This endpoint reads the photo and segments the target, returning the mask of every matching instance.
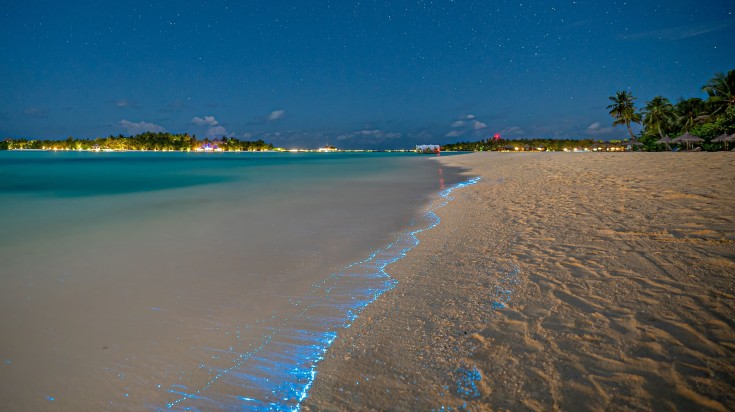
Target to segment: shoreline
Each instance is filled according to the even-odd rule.
[[[250,164],[251,169],[242,169],[240,163],[189,163],[177,161],[189,156],[167,154],[168,162],[52,162],[43,170],[36,161],[5,164],[9,182],[20,181],[39,192],[26,192],[7,185],[2,197],[10,203],[4,226],[8,235],[2,253],[4,329],[2,381],[7,383],[0,394],[10,409],[98,409],[107,405],[130,410],[153,404],[163,408],[224,409],[238,407],[296,409],[310,383],[313,367],[335,332],[351,323],[353,315],[393,280],[380,271],[405,248],[396,238],[433,224],[432,219],[419,219],[444,182],[448,185],[463,180],[455,170],[415,156],[363,155],[337,155],[335,167],[330,161]],[[180,186],[175,178],[190,180],[182,172],[215,176],[242,175],[242,179],[192,187]],[[165,170],[167,187],[127,186],[141,169],[151,176]],[[99,172],[102,167],[110,174],[97,173],[121,192],[107,194],[105,184],[91,185],[76,176]],[[271,172],[256,182],[245,178]],[[270,191],[251,197],[265,186]],[[412,218],[419,218],[412,230],[409,224]],[[22,156],[32,160],[47,156]],[[322,158],[314,153],[305,159]]]
[[[304,410],[332,410],[437,409],[441,408],[546,410],[553,409],[637,409],[648,410],[686,408],[726,410],[735,408],[735,280],[731,274],[735,267],[735,185],[728,173],[735,165],[735,158],[726,152],[686,156],[665,153],[585,154],[544,153],[532,154],[472,154],[440,158],[440,163],[465,168],[468,176],[482,176],[479,184],[457,191],[452,205],[438,212],[443,224],[420,235],[421,242],[408,256],[387,269],[399,284],[363,311],[350,329],[342,330],[318,366],[315,382],[303,404]]]
[[[186,394],[166,404],[166,408],[191,407],[190,398],[206,398],[206,389],[221,380],[233,385],[241,385],[258,393],[238,397],[237,408],[268,409],[272,408],[294,410],[298,408],[307,396],[314,381],[316,368],[329,350],[339,332],[349,329],[365,308],[381,296],[395,287],[397,281],[386,272],[385,268],[404,258],[419,243],[418,235],[437,226],[439,219],[434,212],[449,203],[453,191],[476,183],[478,179],[461,179],[458,168],[453,179],[460,181],[430,195],[428,205],[415,212],[416,216],[409,224],[398,231],[389,243],[369,252],[365,258],[351,263],[314,284],[308,294],[292,302],[288,316],[279,317],[271,332],[265,338],[261,346],[254,350],[240,355],[241,361],[232,367],[220,370],[203,387],[192,394]],[[218,409],[233,406],[225,403],[214,403]],[[205,402],[194,406],[212,406],[212,402]],[[264,376],[259,376],[256,371],[268,371]],[[234,380],[230,375],[239,375]]]

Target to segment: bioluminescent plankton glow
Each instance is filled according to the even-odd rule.
[[[196,371],[180,374],[179,381],[167,387],[161,386],[156,389],[168,392],[174,399],[163,405],[153,406],[160,410],[204,410],[225,409],[266,410],[298,410],[306,397],[316,374],[317,365],[341,329],[349,327],[362,310],[398,283],[385,271],[389,265],[402,258],[420,243],[417,235],[438,225],[441,219],[434,212],[448,203],[454,190],[477,183],[480,178],[473,178],[441,191],[423,215],[413,221],[410,228],[398,236],[396,240],[385,247],[374,252],[364,260],[349,265],[315,285],[307,296],[292,300],[291,311],[274,315],[269,319],[239,327],[233,333],[237,336],[240,346],[223,349],[207,348],[212,352],[213,366],[202,363]],[[240,338],[240,331],[246,329],[262,329],[259,342],[247,342]],[[204,372],[209,378],[204,385],[194,386],[190,377],[195,373],[200,376]],[[229,365],[223,367],[223,359],[229,359]]]

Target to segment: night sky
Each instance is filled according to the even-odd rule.
[[[608,139],[626,137],[625,127],[612,128],[606,107],[616,90],[631,90],[640,106],[659,93],[675,101],[681,97],[705,97],[700,88],[716,73],[735,69],[735,1],[518,1],[275,1],[25,1],[5,1],[0,9],[0,138],[92,138],[146,131],[189,132],[201,137],[231,136],[249,140],[260,138],[283,147],[318,147],[328,143],[341,148],[407,148],[417,143],[446,143],[487,138],[498,132],[505,138],[546,137]]]

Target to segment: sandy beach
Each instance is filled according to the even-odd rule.
[[[303,407],[307,410],[573,410],[735,410],[735,155],[721,153],[481,153],[439,158],[441,163],[467,169],[467,176],[482,176],[479,183],[456,191],[452,203],[437,212],[442,221],[438,227],[420,234],[420,243],[408,256],[387,269],[400,283],[367,308],[349,329],[342,330],[318,368],[317,377]]]

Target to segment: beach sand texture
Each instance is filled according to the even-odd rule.
[[[400,283],[367,308],[349,329],[343,330],[320,364],[305,410],[453,410],[735,410],[735,155],[728,153],[480,153],[441,158],[441,163],[468,168],[468,176],[482,176],[480,183],[455,191],[453,203],[439,211],[441,225],[420,235],[421,243],[405,258],[387,269]]]

